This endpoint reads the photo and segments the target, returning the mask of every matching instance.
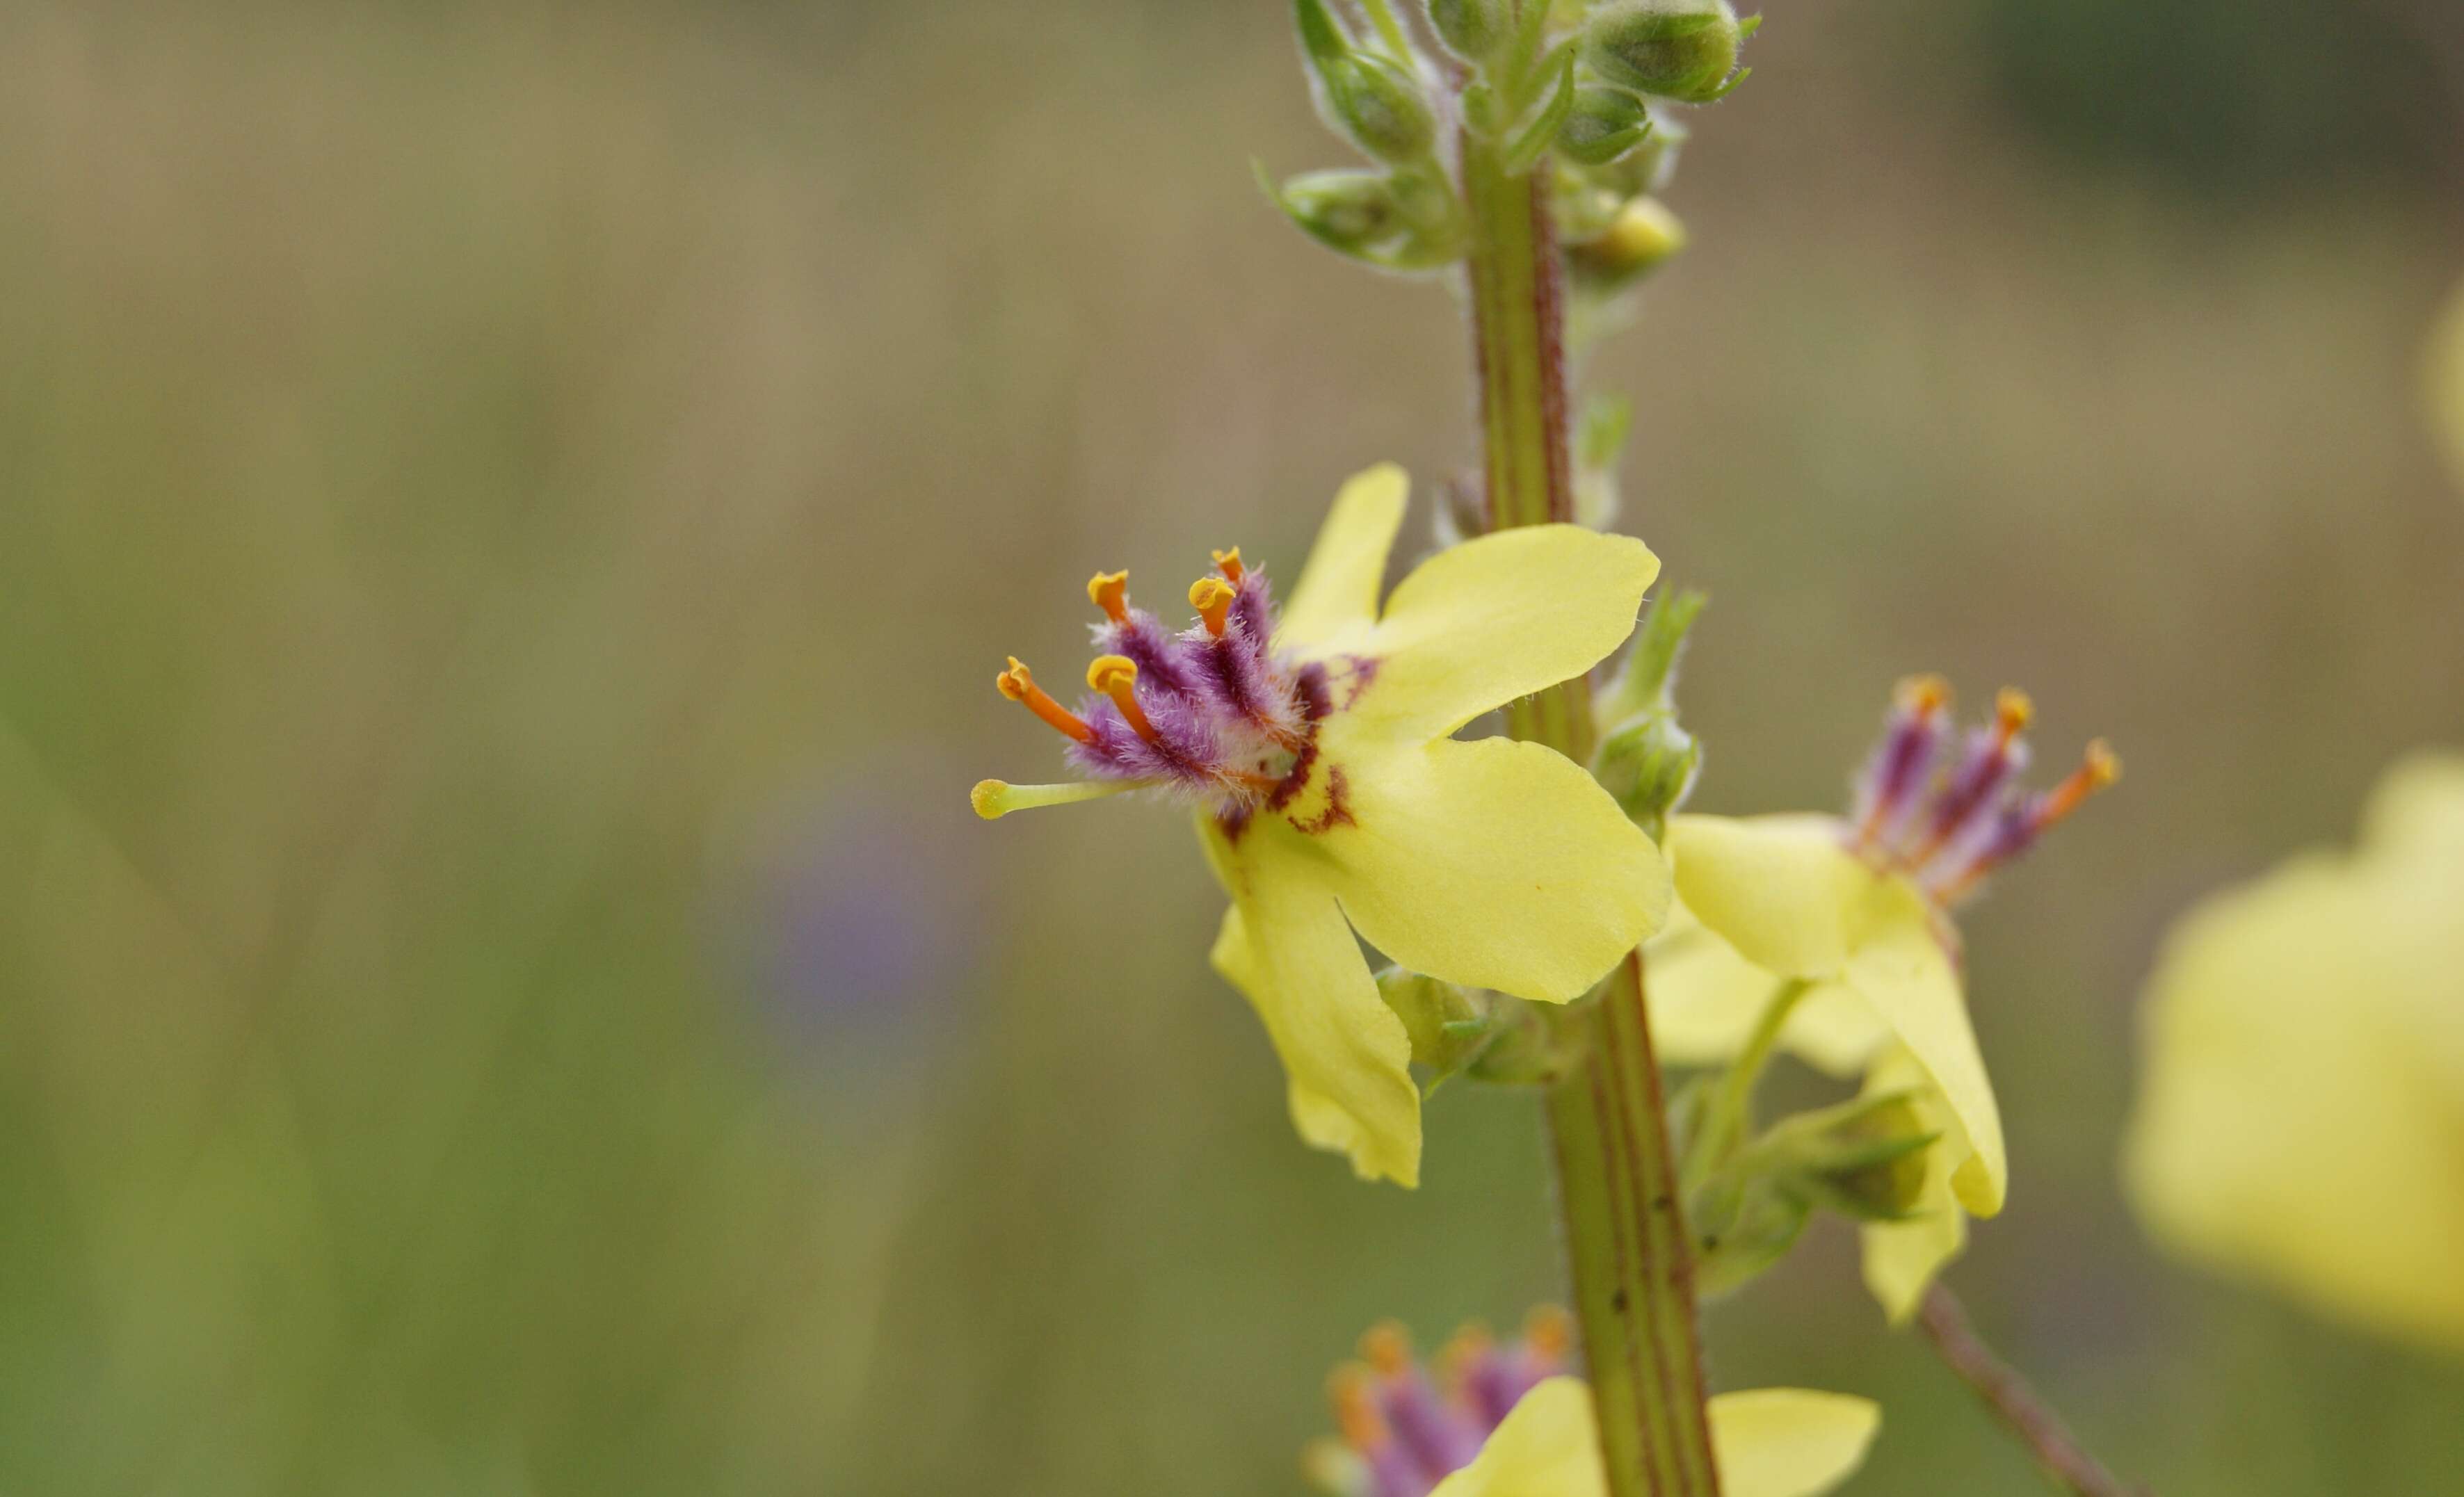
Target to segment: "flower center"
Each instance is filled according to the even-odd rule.
[[[1236,826],[1260,804],[1291,798],[1311,769],[1318,722],[1329,709],[1323,670],[1277,657],[1270,648],[1276,615],[1267,581],[1234,550],[1214,553],[1216,571],[1194,583],[1187,596],[1198,622],[1177,632],[1130,602],[1127,572],[1099,573],[1089,582],[1088,596],[1104,616],[1093,631],[1099,654],[1086,675],[1090,694],[1071,711],[1042,691],[1017,658],[997,678],[1001,690],[1068,738],[1070,762],[1092,779],[1173,789]]]
[[[1426,1370],[1415,1360],[1406,1332],[1391,1323],[1374,1329],[1361,1339],[1361,1359],[1336,1368],[1328,1384],[1342,1440],[1312,1453],[1310,1476],[1331,1497],[1423,1497],[1441,1479],[1470,1463],[1491,1433],[1531,1386],[1565,1372],[1572,1326],[1563,1310],[1546,1306],[1531,1312],[1520,1341],[1500,1345],[1481,1327],[1467,1326],[1456,1333]]]
[[[1947,909],[1972,895],[1991,872],[2026,852],[2044,831],[2075,812],[2091,795],[2119,779],[2120,761],[2102,738],[2089,742],[2079,766],[2050,791],[2028,792],[2017,783],[2030,760],[2023,733],[2034,717],[2033,704],[2024,693],[2006,687],[1996,697],[1993,719],[1957,739],[1950,715],[1951,691],[1939,675],[1919,675],[1901,682],[1882,737],[1859,778],[1846,838],[1850,848],[1877,870],[1905,875],[1939,907]]]

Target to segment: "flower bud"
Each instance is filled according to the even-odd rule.
[[[1788,1119],[1771,1129],[1749,1151],[1755,1166],[1812,1202],[1862,1222],[1903,1221],[1921,1200],[1927,1177],[1926,1151],[1941,1135],[1927,1125],[1909,1091],[1880,1093]]]
[[[1700,741],[1679,724],[1673,712],[1655,708],[1627,720],[1604,737],[1594,758],[1595,776],[1638,826],[1659,837],[1667,816],[1683,805],[1699,774],[1702,755]]]
[[[1401,214],[1385,174],[1365,170],[1323,170],[1294,176],[1273,193],[1297,225],[1322,243],[1346,253],[1360,254],[1399,231]]]
[[[1595,286],[1609,290],[1620,289],[1667,262],[1683,249],[1688,239],[1682,222],[1655,198],[1639,197],[1629,201],[1600,235],[1571,247],[1567,251],[1570,267]]]
[[[1758,19],[1740,24],[1727,0],[1621,0],[1593,12],[1582,49],[1585,59],[1603,79],[1630,91],[1696,103],[1717,100],[1742,81],[1743,73],[1732,78],[1741,43],[1758,26]]]
[[[1505,5],[1499,0],[1427,0],[1427,12],[1433,28],[1450,50],[1467,61],[1479,62],[1492,55],[1507,37],[1509,26]]]
[[[1369,54],[1357,54],[1330,63],[1320,72],[1327,106],[1339,127],[1362,149],[1376,158],[1398,165],[1425,159],[1435,143],[1435,119],[1418,82],[1406,69],[1387,59]]]
[[[1617,161],[1644,143],[1653,130],[1653,121],[1641,98],[1621,89],[1594,85],[1578,88],[1572,110],[1557,136],[1556,148],[1567,159],[1585,165],[1601,166]]]
[[[1459,986],[1399,967],[1389,967],[1375,975],[1380,996],[1403,1023],[1411,1042],[1413,1062],[1430,1068],[1441,1078],[1460,1069],[1490,1036],[1485,1008],[1472,993]]]

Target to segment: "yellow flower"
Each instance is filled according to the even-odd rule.
[[[2185,1256],[2292,1294],[2320,1310],[2389,1335],[2464,1352],[2464,755],[2422,755],[2390,770],[2373,795],[2356,852],[2305,852],[2252,884],[2213,896],[2176,925],[2149,984],[2144,1022],[2145,1082],[2124,1153],[2125,1184],[2140,1215],[2157,1239]]]
[[[1880,1408],[1863,1398],[1788,1388],[1726,1394],[1711,1398],[1707,1412],[1724,1497],[1812,1497],[1832,1490],[1859,1467],[1880,1424]],[[1594,1403],[1587,1384],[1573,1376],[1547,1379],[1529,1391],[1485,1442],[1474,1462],[1440,1483],[1430,1497],[1604,1497],[1608,1489],[1601,1464]]]
[[[1447,980],[1551,1002],[1576,999],[1663,921],[1669,873],[1656,847],[1581,768],[1548,748],[1501,738],[1455,740],[1458,728],[1507,702],[1582,674],[1627,638],[1659,563],[1639,541],[1558,524],[1502,531],[1436,554],[1377,603],[1388,556],[1406,507],[1405,474],[1385,465],[1353,478],[1340,494],[1278,624],[1260,574],[1233,553],[1190,593],[1200,624],[1176,636],[1128,605],[1120,574],[1099,575],[1089,591],[1111,619],[1089,683],[1100,694],[1074,715],[1043,694],[1015,661],[1001,686],[1072,738],[1071,760],[1097,782],[1059,788],[979,784],[975,804],[984,815],[1144,785],[1191,800],[1210,866],[1232,901],[1212,952],[1213,965],[1254,1004],[1287,1072],[1290,1114],[1305,1140],[1347,1155],[1359,1176],[1417,1182],[1420,1132],[1405,1026],[1380,998],[1359,938],[1406,967]]]
[[[1864,1227],[1867,1282],[1896,1323],[1912,1314],[1926,1284],[1965,1241],[1959,1212],[1994,1216],[2007,1196],[2008,1165],[1997,1106],[1968,1014],[1950,910],[2118,773],[2118,764],[2099,742],[2076,773],[2043,795],[2019,791],[2030,706],[2018,693],[2001,693],[1994,721],[1955,743],[1947,719],[1948,693],[1936,677],[1903,682],[1883,739],[1862,778],[1852,816],[1788,815],[1738,819],[1684,814],[1670,819],[1667,841],[1679,899],[1667,928],[1645,951],[1656,1044],[1669,1065],[1717,1065],[1737,1056],[1774,1000],[1789,1003],[1778,1043],[1832,1075],[1868,1074],[1867,1092],[1904,1090],[1940,1141],[1928,1151],[1926,1189],[1912,1220]]]

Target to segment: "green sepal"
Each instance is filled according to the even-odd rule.
[[[1915,1106],[1915,1093],[1902,1090],[1860,1097],[1830,1108],[1793,1116],[1773,1125],[1736,1156],[1728,1168],[1739,1176],[1768,1179],[1773,1187],[1815,1205],[1864,1222],[1907,1221],[1921,1200],[1927,1174],[1926,1151],[1942,1137],[1940,1130],[1927,1127]]]
[[[1653,708],[1673,708],[1677,674],[1692,628],[1708,603],[1707,594],[1697,588],[1662,589],[1653,597],[1620,670],[1595,699],[1595,710],[1600,720],[1614,724]],[[1620,425],[1613,433],[1620,444],[1624,431]],[[1604,441],[1612,434],[1605,429],[1599,435]]]
[[[1432,1093],[1441,1083],[1463,1069],[1492,1038],[1491,1014],[1481,994],[1396,965],[1375,974],[1380,996],[1402,1022],[1411,1043],[1413,1062],[1433,1073],[1423,1091]]]

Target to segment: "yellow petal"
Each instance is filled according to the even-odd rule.
[[[1364,958],[1331,893],[1316,883],[1313,872],[1248,835],[1233,848],[1201,817],[1202,833],[1219,875],[1233,897],[1210,957],[1215,969],[1251,1001],[1287,1071],[1289,1114],[1305,1141],[1345,1154],[1362,1178],[1389,1178],[1407,1187],[1416,1185],[1420,1141],[1419,1092],[1409,1074],[1410,1043],[1402,1023],[1382,1002]]]
[[[1339,492],[1300,575],[1284,603],[1275,646],[1312,655],[1344,647],[1346,639],[1363,639],[1374,623],[1388,556],[1406,510],[1409,482],[1403,469],[1390,463],[1375,466],[1349,479]]]
[[[1645,966],[1655,1049],[1663,1065],[1713,1067],[1727,1062],[1741,1049],[1782,979],[1747,961],[1734,948],[1704,926],[1679,899],[1672,907],[1667,924],[1645,950]],[[1860,1072],[1890,1033],[1871,1007],[1841,982],[1824,982],[1801,998],[1782,1032],[1780,1046],[1833,1076],[1847,1078]]]
[[[1922,894],[1901,878],[1876,880],[1858,908],[1847,970],[1847,982],[1875,1009],[1927,1073],[1945,1100],[1967,1156],[1956,1165],[1951,1186],[1959,1202],[1973,1215],[1989,1218],[2001,1210],[2007,1191],[2008,1166],[1998,1109],[1969,1020],[1959,977],[1933,928],[1931,912]]]
[[[1706,1414],[1725,1497],[1815,1497],[1834,1488],[1859,1465],[1880,1423],[1879,1408],[1866,1399],[1796,1390],[1777,1389],[1725,1395],[1710,1399]],[[1596,1419],[1589,1387],[1574,1377],[1547,1378],[1528,1392],[1490,1437],[1474,1462],[1440,1483],[1431,1497],[1604,1497],[1607,1488],[1598,1452]]]
[[[1864,1094],[1907,1090],[1916,1092],[1912,1105],[1924,1128],[1945,1134],[1925,1155],[1926,1175],[1909,1221],[1866,1224],[1860,1228],[1863,1279],[1894,1326],[1907,1323],[1940,1270],[1965,1248],[1968,1222],[1950,1187],[1953,1167],[1962,1154],[1962,1134],[1925,1070],[1904,1048],[1895,1046],[1877,1061],[1867,1078]]]
[[[1780,816],[1742,819],[1682,814],[1669,820],[1669,850],[1680,894],[1688,908],[1751,963],[1777,976],[1820,980],[1837,976],[1846,965],[1852,923],[1861,899],[1879,880],[1841,845],[1837,822],[1820,816]]]
[[[1880,1425],[1880,1407],[1868,1399],[1790,1388],[1726,1394],[1710,1398],[1707,1411],[1724,1497],[1813,1497],[1833,1490],[1860,1465]]]
[[[1441,737],[1485,711],[1584,673],[1632,634],[1645,592],[1658,573],[1659,561],[1639,540],[1560,524],[1517,528],[1485,536],[1438,553],[1398,583],[1366,649],[1377,659],[1374,673],[1352,712],[1375,722],[1384,734],[1404,737]]]
[[[1357,750],[1357,729],[1340,717],[1329,720],[1328,761],[1345,769],[1351,821],[1306,838],[1283,822],[1270,828],[1276,842],[1300,841],[1327,866],[1327,880],[1363,937],[1405,967],[1449,980],[1554,1002],[1577,998],[1661,924],[1671,896],[1667,869],[1657,848],[1586,772],[1551,749],[1501,738],[1435,741],[1383,754]]]
[[[2209,899],[2175,927],[2149,985],[2144,1023],[2145,1082],[2124,1151],[2127,1192],[2153,1234],[2182,1255],[2268,1285],[2339,1317],[2405,1339],[2464,1351],[2464,860],[2433,857],[2409,846],[2407,828],[2386,823],[2428,783],[2409,774],[2393,777],[2373,808],[2370,850],[2357,860],[2314,853],[2293,860],[2254,885]]]
[[[1549,1377],[1527,1392],[1490,1436],[1474,1461],[1440,1483],[1430,1497],[1605,1497],[1607,1487],[1599,1451],[1596,1420],[1588,1384],[1573,1376]]]

